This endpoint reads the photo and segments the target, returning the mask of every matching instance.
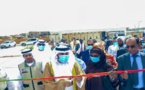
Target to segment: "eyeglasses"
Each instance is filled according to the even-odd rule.
[[[25,55],[23,56],[25,57],[32,56],[32,54],[27,54]]]
[[[88,46],[93,46],[93,44],[88,44]]]
[[[127,45],[126,47],[127,49],[132,48],[132,49],[136,47],[133,45]]]
[[[45,46],[45,44],[38,44],[38,46]]]
[[[92,57],[101,57],[98,55],[89,55]]]
[[[59,55],[68,55],[70,53],[66,52],[68,53],[59,53]]]

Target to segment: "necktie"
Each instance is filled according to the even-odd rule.
[[[137,55],[132,55],[133,59],[132,69],[134,70],[138,70],[138,66],[136,62],[136,59]],[[133,73],[133,83],[134,85],[138,85],[138,73]]]

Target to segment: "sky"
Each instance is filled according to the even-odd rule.
[[[69,30],[96,29],[113,28],[128,27],[132,28],[137,27],[144,27],[145,25],[145,0],[0,0],[0,35],[8,35],[15,34],[26,33],[30,31],[58,31]]]

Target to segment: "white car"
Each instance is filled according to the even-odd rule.
[[[25,41],[20,42],[20,45],[23,46],[30,45],[34,45],[38,40],[38,38],[31,38]]]
[[[16,46],[16,42],[14,41],[6,41],[0,45],[1,48],[5,48],[14,47]]]

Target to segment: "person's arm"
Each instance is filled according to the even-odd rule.
[[[64,90],[66,86],[71,86],[72,84],[72,82],[66,81],[63,79],[58,80],[60,81],[55,81],[54,79],[50,80],[46,79],[41,81],[43,82],[44,85],[46,89],[47,88],[51,90]],[[54,76],[53,73],[55,72],[53,72],[51,64],[47,63],[46,63],[44,71],[42,77],[43,78],[53,77]]]
[[[126,81],[128,77],[127,72],[124,73],[120,75],[118,75],[118,76],[120,83],[121,86],[125,86],[126,85]],[[123,62],[124,58],[123,57],[119,57],[117,58],[118,66],[117,70],[124,70],[123,66]]]
[[[108,52],[109,54],[113,54],[111,52],[111,46],[109,46],[108,49],[107,53]]]
[[[77,77],[79,78],[75,78],[75,80],[77,84],[78,87],[80,88],[84,88],[85,86],[85,82],[86,78],[84,77]],[[76,75],[80,75],[85,74],[84,72],[78,63],[76,61],[74,68],[75,66]]]
[[[15,85],[14,89],[9,89],[12,90],[22,90],[23,86],[23,82],[21,81],[15,81],[16,85]],[[21,79],[22,78],[21,73],[19,69],[19,66],[17,69],[18,72],[16,77],[17,79]]]
[[[4,67],[0,67],[0,80],[7,80],[7,73],[5,71]],[[7,90],[8,88],[8,84],[3,84],[3,87],[0,89],[6,89]],[[8,81],[3,81],[2,84],[4,82],[5,83]]]

